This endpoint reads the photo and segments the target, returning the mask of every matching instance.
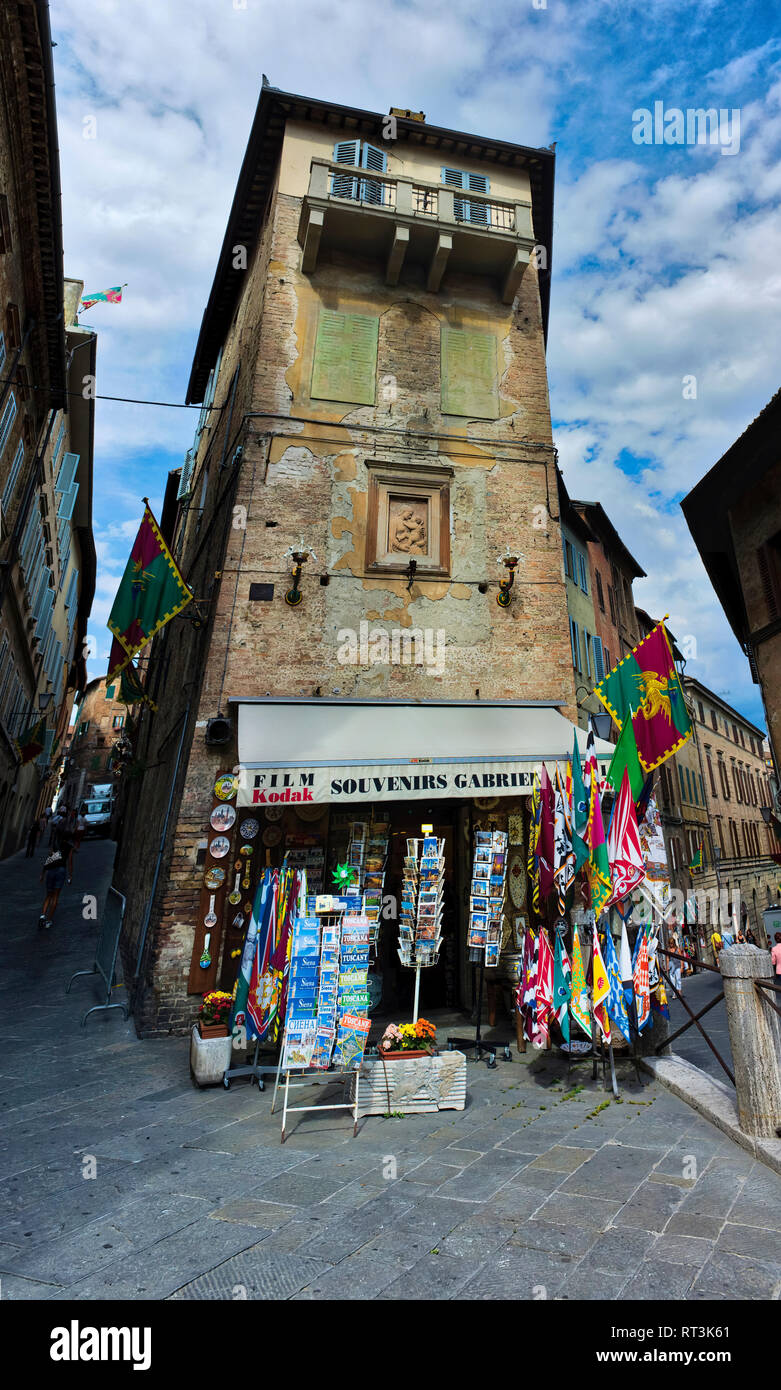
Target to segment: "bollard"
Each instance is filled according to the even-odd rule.
[[[722,949],[719,960],[723,981],[729,1033],[735,1074],[739,1125],[744,1132],[759,1137],[776,1137],[776,1126],[781,1125],[781,1020],[755,987],[754,980],[772,978],[768,953],[748,943]],[[778,996],[771,993],[770,998],[777,1002]]]

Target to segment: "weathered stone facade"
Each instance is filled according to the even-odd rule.
[[[545,700],[573,718],[575,708],[538,281],[535,265],[528,265],[513,304],[502,303],[492,279],[480,274],[446,273],[438,292],[428,289],[425,268],[411,261],[394,286],[386,283],[384,263],[355,249],[322,250],[315,271],[304,274],[299,236],[304,195],[279,190],[294,186],[302,148],[298,132],[289,167],[285,143],[256,245],[248,250],[246,278],[222,349],[210,425],[200,436],[189,495],[174,545],[185,575],[209,616],[202,632],[177,619],[155,642],[148,689],[161,708],[153,717],[144,712],[136,752],[138,777],[128,778],[116,882],[129,897],[124,952],[127,979],[135,971],[141,933],[147,932],[136,990],[136,1023],[143,1032],[183,1031],[200,1000],[185,993],[201,879],[198,869],[215,774],[237,761],[237,747],[207,748],[204,725],[233,699],[263,695],[414,699]],[[370,523],[370,473],[374,464],[448,479],[450,570],[439,577],[367,572],[367,527]],[[313,357],[323,311],[378,320],[373,405],[325,400],[312,395]],[[442,326],[492,336],[495,346],[496,418],[457,416],[442,411]],[[443,674],[413,664],[349,665],[338,660],[345,631],[357,631],[363,621],[378,629],[445,631]],[[317,554],[304,564],[302,604],[293,610],[283,600],[292,580],[285,552],[302,540]],[[496,604],[505,548],[522,555],[508,609]],[[149,808],[165,808],[173,778],[175,791],[158,874],[154,872],[163,828]],[[334,136],[312,123],[312,153]],[[273,597],[251,598],[250,585],[273,585]],[[184,726],[181,761],[174,777],[175,755]],[[518,199],[528,186],[518,174]]]

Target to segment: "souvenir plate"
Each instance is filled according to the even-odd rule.
[[[263,808],[265,819],[270,822],[274,822],[278,821],[282,818],[283,808],[279,806],[267,806]]]
[[[240,822],[239,829],[239,835],[244,840],[252,840],[257,836],[259,829],[259,822],[256,818],[247,817]]]
[[[269,825],[264,831],[262,837],[262,841],[265,846],[270,848],[279,844],[282,839],[282,828],[276,825]]]
[[[209,852],[212,857],[216,859],[221,859],[229,854],[231,846],[229,838],[225,835],[218,835],[212,839],[209,845]]]
[[[312,822],[320,820],[325,814],[327,810],[327,805],[312,804],[300,804],[293,807],[295,813],[298,818],[305,822]]]
[[[225,870],[216,866],[206,870],[203,881],[205,887],[211,891],[214,891],[221,887],[225,880]]]
[[[216,780],[214,788],[214,795],[221,801],[230,801],[236,796],[238,789],[238,777],[232,774],[222,774]]]
[[[235,822],[237,813],[234,807],[226,803],[216,806],[211,813],[210,820],[210,825],[213,830],[223,833],[231,829]]]

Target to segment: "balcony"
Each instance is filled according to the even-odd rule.
[[[406,262],[425,266],[427,290],[438,292],[445,270],[494,278],[503,303],[512,304],[535,244],[530,201],[506,202],[483,194],[381,173],[316,158],[311,161],[309,189],[303,200],[297,240],[303,248],[302,269],[305,274],[314,273],[321,250],[334,250],[383,261],[386,284],[396,286]]]

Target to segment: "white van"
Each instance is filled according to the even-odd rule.
[[[79,814],[85,821],[85,835],[94,834],[100,836],[106,836],[110,834],[112,811],[112,800],[110,796],[102,799],[89,799],[81,802]]]

